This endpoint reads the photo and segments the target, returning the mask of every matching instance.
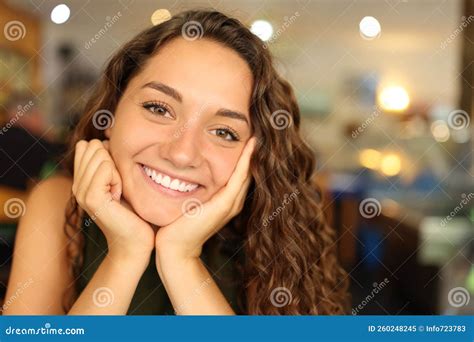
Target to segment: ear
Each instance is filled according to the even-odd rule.
[[[109,138],[110,140],[111,128],[112,127],[107,127],[104,132],[104,133],[108,140]]]

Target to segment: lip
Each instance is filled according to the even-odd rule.
[[[151,179],[145,172],[143,168],[143,164],[137,164],[139,168],[141,173],[144,177],[146,182],[154,189],[157,191],[170,196],[178,198],[182,197],[186,197],[191,195],[195,195],[196,192],[202,188],[202,186],[198,184],[198,187],[191,191],[187,192],[182,192],[175,190],[170,189],[165,187],[160,184],[158,184]],[[154,169],[157,170],[158,172],[158,169]],[[170,176],[172,175],[167,174]]]

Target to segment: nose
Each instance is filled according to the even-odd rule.
[[[202,160],[202,151],[200,142],[201,140],[199,136],[200,129],[195,125],[183,125],[169,137],[168,141],[162,150],[162,155],[161,157],[167,160],[177,168],[183,169],[188,168],[197,168],[200,164]]]

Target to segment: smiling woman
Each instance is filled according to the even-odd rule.
[[[141,71],[131,79],[114,111],[114,125],[105,129],[105,135],[110,141],[110,150],[118,172],[122,176],[124,196],[140,217],[159,226],[166,226],[182,214],[181,207],[184,200],[191,196],[203,203],[207,202],[215,193],[227,183],[245,144],[251,136],[250,117],[249,113],[252,84],[252,74],[246,62],[233,50],[208,38],[190,41],[178,36],[161,47],[144,64]]]
[[[175,312],[181,314],[342,314],[346,312],[346,275],[337,262],[334,231],[326,224],[319,191],[312,182],[315,164],[313,153],[299,136],[300,114],[292,89],[275,71],[270,54],[261,41],[237,20],[216,11],[186,11],[142,32],[121,48],[110,60],[80,122],[74,131],[66,163],[67,176],[39,185],[30,199],[28,212],[20,223],[16,255],[10,282],[14,285],[30,275],[23,263],[53,263],[37,282],[26,290],[23,298],[30,298],[29,312],[62,314],[163,314]],[[44,224],[42,236],[58,236],[40,258],[31,251],[30,232],[36,232],[45,211],[56,213],[54,224]],[[53,194],[63,205],[55,207],[44,200]],[[35,295],[46,288],[50,295],[43,301],[35,300]],[[21,307],[12,305],[6,313],[22,313]],[[53,288],[65,295],[56,297]]]

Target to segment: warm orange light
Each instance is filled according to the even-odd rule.
[[[385,175],[390,176],[394,176],[398,174],[400,172],[401,168],[401,160],[399,156],[395,154],[391,153],[386,155],[382,157],[380,168],[380,169]]]
[[[408,108],[410,101],[409,96],[407,92],[403,87],[397,86],[391,86],[383,89],[380,93],[378,98],[380,106],[384,109],[388,111],[402,111]]]

